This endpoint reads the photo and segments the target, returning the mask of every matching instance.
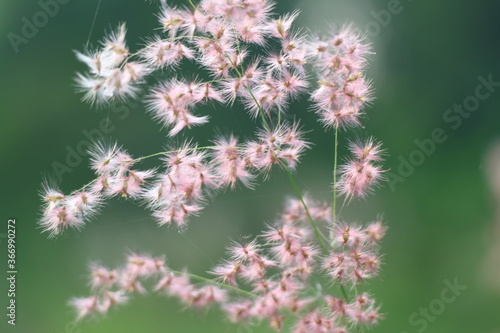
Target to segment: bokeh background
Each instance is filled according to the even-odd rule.
[[[81,233],[70,232],[50,241],[37,227],[40,202],[38,195],[42,178],[51,173],[53,162],[65,163],[68,147],[73,149],[86,138],[83,131],[98,128],[99,121],[109,115],[114,127],[110,137],[126,147],[132,155],[138,156],[160,151],[168,141],[165,131],[146,114],[143,103],[127,103],[128,116],[119,118],[122,113],[93,108],[81,102],[73,87],[74,71],[84,69],[75,59],[72,50],[81,49],[87,40],[97,41],[105,30],[123,21],[128,22],[128,44],[134,48],[157,27],[157,4],[140,0],[132,1],[103,0],[96,15],[98,0],[67,0],[39,31],[15,52],[7,36],[10,32],[20,35],[24,16],[30,20],[42,7],[34,0],[12,1],[1,0],[0,5],[0,154],[1,228],[0,331],[29,333],[172,332],[238,332],[238,326],[229,324],[217,309],[201,315],[191,310],[184,311],[177,301],[154,295],[136,297],[126,306],[112,312],[103,320],[85,321],[72,328],[73,313],[66,303],[70,297],[87,295],[87,264],[94,259],[110,266],[121,264],[128,249],[167,256],[169,264],[178,269],[186,268],[201,275],[222,257],[228,240],[255,234],[279,212],[285,196],[294,194],[285,174],[276,171],[272,178],[255,189],[223,193],[200,216],[191,220],[188,230],[183,233],[168,227],[159,228],[143,209],[123,200],[115,200]],[[330,24],[353,22],[362,30],[369,30],[375,52],[368,75],[372,77],[377,99],[370,109],[365,131],[383,141],[388,153],[386,167],[397,173],[401,158],[407,159],[418,148],[415,141],[430,138],[434,128],[442,128],[448,137],[425,161],[393,189],[386,185],[365,201],[356,201],[342,212],[347,221],[368,222],[382,214],[390,229],[382,245],[385,265],[380,279],[370,282],[369,288],[381,303],[385,318],[372,332],[416,332],[423,325],[411,326],[410,316],[440,297],[446,281],[456,280],[467,288],[422,330],[428,333],[475,332],[500,333],[500,223],[498,195],[498,155],[486,156],[500,137],[500,91],[494,91],[454,130],[443,118],[445,111],[474,94],[480,75],[500,83],[499,2],[401,0],[399,12],[379,23],[373,13],[388,9],[395,1],[278,0],[276,13],[301,9],[297,25],[316,31],[326,31]],[[299,186],[317,199],[328,200],[333,148],[332,133],[325,133],[304,101],[295,105],[291,112],[302,120],[314,145],[298,168]],[[6,325],[6,222],[9,217],[17,218],[17,326]],[[248,135],[254,125],[239,106],[229,110],[208,110],[218,131]],[[91,179],[85,158],[63,176],[61,188],[68,192]],[[215,133],[214,127],[206,126],[193,131],[203,144]],[[263,325],[252,329],[255,333],[271,331]],[[189,76],[193,69],[182,67]]]

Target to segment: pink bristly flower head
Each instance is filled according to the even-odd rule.
[[[41,193],[44,203],[42,217],[39,223],[44,231],[49,232],[51,237],[59,234],[68,228],[74,228],[78,230],[84,226],[86,221],[92,218],[98,211],[102,204],[102,198],[100,194],[92,190],[87,191],[83,190],[76,191],[68,196],[65,195],[55,187],[45,181]]]
[[[118,170],[123,163],[125,162],[124,153],[116,144],[109,144],[102,142],[96,142],[91,148],[88,152],[91,158],[91,167],[96,173],[98,175],[108,174]]]
[[[93,290],[102,289],[108,289],[112,287],[117,281],[118,277],[118,272],[115,270],[110,270],[100,265],[96,264],[93,264],[90,266],[91,270],[91,286]]]
[[[337,184],[335,184],[340,194],[345,194],[347,198],[358,197],[364,198],[383,178],[383,173],[384,171],[378,163],[382,160],[381,156],[382,150],[379,144],[375,144],[372,138],[365,143],[352,143],[350,149],[354,156],[355,157],[339,168],[340,178]]]
[[[374,165],[357,161],[351,161],[347,164],[343,165],[340,169],[341,177],[337,185],[340,194],[345,194],[348,198],[357,197],[365,197],[380,180],[383,172],[379,166]]]
[[[165,126],[171,127],[169,136],[173,136],[177,134],[186,127],[191,128],[192,126],[204,124],[208,122],[208,116],[195,116],[192,112],[193,107],[198,103],[202,101],[205,96],[202,88],[196,83],[188,83],[174,80],[164,82],[161,86],[154,89],[148,100],[149,110],[153,113],[153,117]]]
[[[168,6],[164,0],[162,3],[162,14],[158,17],[160,24],[163,28],[163,32],[169,32],[171,38],[176,36],[178,30],[186,27],[187,25],[185,20],[190,15],[188,11],[183,9],[179,9],[172,7]]]
[[[174,223],[181,228],[185,227],[188,221],[188,217],[195,215],[202,210],[202,206],[196,203],[192,203],[184,198],[184,194],[179,193],[174,194],[176,195],[170,196],[169,201],[163,202],[159,205],[157,209],[153,212],[153,216],[157,219],[159,225],[169,224]]]
[[[320,116],[320,120],[325,127],[338,128],[343,128],[356,127],[362,125],[359,119],[362,114],[358,108],[352,107],[345,107],[340,109],[326,110],[321,110],[317,112]]]
[[[358,246],[366,241],[367,237],[366,233],[358,226],[353,225],[349,225],[343,222],[337,222],[333,228],[334,242],[338,245],[342,246],[353,247]]]
[[[47,183],[44,183],[41,195],[44,201],[42,216],[39,223],[44,232],[49,232],[49,238],[57,235],[68,228],[80,229],[84,225],[84,221],[76,213],[73,205],[68,204],[67,197],[60,191]]]
[[[191,59],[195,56],[194,52],[189,48],[180,42],[165,41],[160,36],[155,36],[148,40],[144,52],[141,52],[141,58],[152,68],[159,68],[179,65],[183,58]]]
[[[355,300],[347,305],[346,317],[351,323],[355,324],[372,325],[377,323],[382,316],[379,312],[379,308],[375,306],[375,301],[366,293],[362,293],[355,298]]]
[[[163,291],[167,294],[171,296],[175,296],[188,303],[192,293],[196,288],[190,283],[188,276],[183,274],[181,275],[174,274],[173,272],[168,271],[163,273],[160,280],[156,285],[154,289],[156,291]]]
[[[381,221],[377,221],[372,223],[371,223],[364,229],[364,233],[366,234],[368,239],[373,242],[376,242],[383,238],[387,230],[387,227],[383,225]]]
[[[124,79],[126,82],[130,82],[139,81],[144,77],[148,75],[152,70],[146,64],[138,62],[129,62],[124,65],[124,72],[123,70]]]
[[[265,26],[259,25],[255,25],[255,21],[247,19],[239,22],[242,22],[235,27],[237,31],[241,40],[247,43],[253,43],[261,46],[265,45],[266,41],[264,35],[266,32]]]
[[[338,282],[342,284],[349,282],[350,277],[350,273],[354,270],[356,266],[354,261],[347,255],[343,253],[332,253],[324,260],[323,267],[327,272],[333,281]]]
[[[340,128],[346,128],[360,126],[361,124],[360,119],[363,115],[362,109],[371,99],[371,89],[366,81],[358,74],[346,79],[340,79],[325,77],[319,81],[319,88],[314,91],[311,96],[311,100],[316,103],[314,109],[320,117],[320,121],[325,127]]]
[[[259,252],[257,246],[257,241],[253,240],[252,242],[246,243],[241,244],[236,242],[229,247],[228,249],[231,256],[234,260],[248,260],[250,261],[260,257]]]
[[[326,316],[317,309],[303,316],[297,323],[294,328],[293,333],[315,333],[332,332],[335,328],[335,323],[334,319]]]
[[[55,206],[59,205],[60,202],[65,199],[65,195],[58,189],[50,184],[50,183],[46,181],[42,185],[42,190],[40,194],[44,203],[47,207]]]
[[[238,285],[236,280],[239,275],[242,271],[242,265],[241,261],[227,261],[217,266],[209,273],[217,277],[222,283],[226,283],[233,286]]]
[[[189,304],[197,308],[205,308],[215,303],[224,303],[227,299],[227,292],[221,289],[214,286],[207,285],[199,289],[193,290],[190,296]]]
[[[292,13],[286,14],[286,15],[277,19],[273,20],[269,23],[267,28],[273,37],[279,38],[281,39],[286,38],[289,34],[292,25],[295,20],[299,15],[299,11],[295,11]]]
[[[126,292],[122,290],[112,291],[106,290],[103,294],[101,302],[98,305],[98,311],[103,314],[104,314],[113,306],[128,303],[126,302],[130,299],[129,298],[126,294]]]
[[[165,260],[162,258],[158,258],[145,255],[136,254],[132,253],[128,258],[128,262],[126,268],[127,271],[133,275],[138,276],[151,276],[155,274],[160,273],[165,271]]]
[[[318,38],[313,41],[310,46],[310,52],[317,57],[317,66],[328,70],[332,73],[354,73],[363,70],[367,62],[367,56],[372,54],[370,45],[364,41],[365,37],[360,33],[351,25],[346,25],[340,28],[333,29],[329,38],[325,39]]]
[[[255,176],[250,172],[244,159],[242,158],[237,138],[231,135],[229,138],[220,138],[214,141],[214,148],[212,148],[212,153],[213,161],[215,164],[215,169],[219,176],[221,187],[226,187],[228,186],[234,189],[239,181],[246,187],[252,188],[252,182]]]
[[[265,173],[269,172],[273,165],[278,165],[293,170],[298,163],[302,152],[311,145],[303,138],[303,133],[299,128],[299,124],[295,123],[292,125],[285,124],[273,130],[267,129],[263,129],[257,132],[258,142],[247,142],[245,150],[245,158],[253,167]]]
[[[328,295],[324,297],[324,299],[328,306],[330,311],[335,315],[340,316],[344,316],[346,313],[346,307],[345,300],[340,298],[335,297],[330,295]]]
[[[74,298],[68,303],[73,307],[74,307],[77,312],[77,320],[81,320],[85,317],[98,313],[99,305],[97,296],[92,296],[85,298]]]
[[[146,181],[154,176],[154,170],[138,171],[133,170],[129,170],[126,174],[120,175],[113,177],[109,184],[109,188],[107,192],[110,196],[120,195],[124,197],[138,198],[143,192]]]
[[[231,322],[244,322],[249,319],[251,315],[251,311],[253,303],[249,300],[245,300],[240,302],[234,303],[230,303],[226,304],[223,308],[228,315]]]
[[[78,73],[75,80],[79,91],[86,93],[82,99],[92,103],[96,102],[103,103],[118,99],[126,99],[130,97],[135,97],[139,89],[138,86],[145,81],[144,79],[151,71],[148,65],[140,62],[127,62],[129,55],[129,51],[125,43],[126,28],[124,24],[121,24],[116,31],[108,35],[101,43],[101,47],[98,51],[75,52],[78,59],[87,65],[89,72],[84,74]]]
[[[114,67],[120,64],[125,58],[128,55],[129,51],[126,45],[125,39],[126,37],[126,27],[123,23],[118,26],[117,30],[111,33],[103,39],[101,43],[103,56],[102,55],[101,60],[105,63],[109,63],[110,66]]]
[[[370,162],[375,161],[375,162],[382,161],[382,156],[384,153],[381,143],[377,142],[372,138],[368,138],[365,142],[359,141],[354,141],[349,144],[349,149],[351,152],[358,160]]]
[[[104,38],[101,42],[102,48],[96,52],[89,52],[85,54],[75,51],[77,58],[88,66],[91,74],[106,77],[110,71],[116,68],[125,59],[129,52],[125,42],[126,32],[126,28],[124,24],[121,24],[115,32],[113,32]]]
[[[44,232],[49,232],[50,236],[52,237],[57,235],[69,228],[73,228],[79,230],[84,226],[84,221],[80,218],[73,214],[66,204],[62,204],[57,206],[46,209],[40,223],[42,227]]]
[[[195,290],[195,286],[190,283],[190,278],[186,275],[173,275],[173,276],[170,282],[170,286],[168,287],[167,292],[169,295],[177,297],[184,302],[187,303],[191,300],[193,291]]]
[[[102,199],[101,195],[97,192],[91,190],[89,191],[82,190],[77,192],[66,198],[68,207],[72,212],[74,214],[80,214],[87,218],[93,217],[98,211],[102,204]]]
[[[208,164],[208,153],[198,150],[196,145],[186,142],[179,146],[172,146],[165,148],[170,152],[165,155],[163,160],[167,169],[165,173],[157,175],[156,180],[146,187],[141,195],[147,204],[153,211],[153,215],[158,221],[160,225],[167,224],[174,222],[180,227],[184,227],[189,216],[197,214],[203,207],[205,196],[215,189],[219,188],[219,179],[214,166]]]
[[[285,92],[293,99],[297,98],[300,93],[307,91],[309,84],[306,79],[296,73],[291,73],[287,71],[283,71],[282,77],[279,83],[281,89]]]

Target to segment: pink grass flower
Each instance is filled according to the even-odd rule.
[[[188,11],[183,9],[176,9],[178,8],[168,6],[165,1],[164,3],[163,1],[161,14],[158,18],[164,32],[169,32],[171,38],[176,36],[178,31],[179,30],[186,27],[187,21],[184,19],[190,15]]]
[[[233,286],[237,285],[236,280],[238,276],[242,271],[242,265],[240,261],[226,261],[226,262],[215,267],[210,273],[215,276],[223,283],[226,283]]]
[[[144,52],[141,53],[141,58],[152,68],[158,68],[178,65],[183,58],[193,59],[195,55],[193,51],[182,43],[180,42],[174,43],[174,42],[162,40],[158,35],[147,41],[147,43]]]
[[[52,237],[57,235],[69,228],[73,228],[79,230],[84,226],[84,221],[80,218],[73,214],[70,209],[69,210],[65,204],[52,207],[50,207],[44,211],[43,217],[40,222],[42,228],[44,232],[49,232],[50,236]]]
[[[126,294],[126,292],[122,290],[117,290],[119,291],[105,291],[102,298],[101,302],[98,304],[98,308],[97,310],[101,313],[105,314],[111,307],[118,305],[124,304],[128,302],[129,298]]]
[[[165,268],[164,258],[155,258],[150,256],[137,254],[131,254],[128,258],[127,262],[126,271],[134,276],[150,276],[159,273],[164,272]]]
[[[240,153],[240,149],[237,138],[233,136],[229,136],[228,138],[218,138],[214,143],[215,148],[212,148],[212,153],[213,161],[215,164],[215,169],[219,177],[219,183],[221,187],[226,187],[228,186],[234,189],[239,181],[246,187],[252,188],[252,182],[255,177],[248,169],[245,161]]]
[[[123,157],[119,157],[122,152],[120,147],[115,144],[107,144],[103,142],[96,142],[91,148],[88,152],[91,157],[91,168],[99,175],[108,174],[117,170],[120,166],[121,162],[123,162]]]
[[[349,225],[343,222],[337,222],[333,228],[334,240],[335,244],[351,247],[355,247],[360,245],[364,243],[367,239],[367,235],[359,226]]]
[[[120,195],[145,204],[159,225],[170,224],[184,230],[191,217],[199,214],[217,192],[241,185],[252,188],[258,175],[267,180],[275,166],[294,171],[310,146],[298,122],[291,122],[290,105],[307,93],[321,124],[336,131],[360,126],[366,107],[373,99],[372,83],[363,75],[371,50],[363,35],[349,25],[333,29],[325,38],[310,38],[304,31],[292,28],[299,11],[272,18],[273,3],[268,0],[201,0],[192,7],[172,7],[162,0],[158,19],[163,33],[146,40],[144,47],[135,53],[127,47],[125,24],[106,36],[98,48],[76,53],[77,58],[88,68],[76,78],[78,88],[91,103],[106,103],[136,97],[148,75],[165,70],[169,77],[151,90],[145,99],[153,118],[167,128],[169,138],[208,122],[209,116],[197,112],[200,105],[217,102],[237,109],[239,102],[255,121],[266,120],[252,138],[242,141],[231,135],[215,138],[213,147],[199,147],[187,138],[180,144],[170,144],[164,152],[135,159],[116,144],[98,142],[90,149],[91,167],[97,177],[82,188],[66,195],[53,186],[44,186],[41,227],[54,236],[69,228],[79,229],[98,211],[106,198]],[[106,313],[116,305],[124,304],[136,293],[158,292],[179,299],[184,306],[200,310],[219,305],[231,321],[250,324],[265,320],[277,331],[289,326],[294,333],[342,333],[376,323],[381,317],[378,306],[369,294],[357,294],[355,286],[379,274],[382,257],[378,252],[378,242],[387,230],[378,220],[364,227],[332,220],[332,206],[299,194],[300,199],[290,199],[272,225],[251,240],[231,243],[228,248],[229,257],[210,270],[211,279],[171,269],[162,257],[136,253],[129,254],[125,264],[113,270],[95,263],[90,266],[90,284],[93,295],[85,298],[75,298],[69,303],[76,309],[78,319]],[[347,203],[354,197],[365,197],[383,177],[381,144],[371,139],[349,143],[351,157],[340,167],[334,193],[344,195]],[[205,83],[197,79],[189,81],[170,74],[187,61],[197,66],[211,77]],[[138,171],[135,164],[151,157],[159,157],[162,164],[155,169]],[[330,230],[331,237],[323,245],[316,236]],[[326,286],[331,284],[342,285],[344,294]],[[316,78],[318,86],[311,88],[311,78]]]
[[[245,321],[250,317],[251,313],[252,303],[251,301],[246,301],[246,300],[241,302],[235,303],[229,303],[224,306],[224,309],[228,315],[231,322],[243,322]]]
[[[370,223],[364,230],[364,232],[367,236],[369,240],[373,242],[377,242],[378,241],[384,237],[387,230],[387,227],[382,224],[382,222],[378,221],[376,222]]]
[[[299,15],[299,11],[294,11],[293,13],[289,13],[282,17],[275,20],[271,21],[267,27],[272,36],[279,38],[286,38],[290,31],[292,25],[295,20]]]
[[[68,303],[73,307],[74,307],[77,313],[77,320],[81,320],[85,317],[95,314],[98,310],[98,300],[97,296],[89,296],[91,297],[83,298],[74,298]]]
[[[173,136],[177,134],[186,127],[190,128],[193,126],[204,124],[208,122],[208,116],[195,116],[192,112],[192,108],[204,98],[203,93],[199,89],[198,84],[187,83],[174,80],[165,82],[160,86],[154,89],[148,100],[149,110],[153,113],[153,117],[165,126],[171,127],[169,136]]]
[[[380,180],[383,172],[379,166],[374,165],[357,161],[350,161],[349,163],[344,165],[339,169],[341,176],[337,185],[337,188],[340,194],[345,194],[347,198],[358,197],[364,198]]]
[[[347,198],[358,197],[364,198],[383,178],[384,171],[379,164],[382,160],[381,156],[382,150],[379,144],[374,143],[373,139],[369,139],[366,143],[351,143],[350,148],[355,157],[339,168],[340,179],[336,185],[340,194],[345,194]]]
[[[226,291],[216,287],[208,285],[199,289],[194,290],[191,294],[191,298],[188,303],[196,308],[204,308],[211,305],[215,303],[224,303],[227,299],[227,293]]]
[[[375,142],[373,138],[369,138],[366,142],[356,141],[349,143],[349,149],[356,159],[363,161],[372,162],[378,162],[383,160],[382,155],[385,153],[381,146],[381,143]]]
[[[109,188],[107,192],[110,196],[120,195],[124,197],[138,198],[144,190],[144,186],[146,183],[146,181],[154,176],[154,170],[138,171],[130,170],[123,175],[118,175],[111,180],[109,184]]]
[[[90,265],[91,273],[91,286],[93,290],[100,289],[108,289],[112,287],[117,282],[118,278],[118,272],[115,270],[109,270],[101,265],[95,264]]]

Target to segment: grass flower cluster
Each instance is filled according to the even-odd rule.
[[[147,37],[144,47],[134,52],[127,47],[125,23],[103,38],[98,47],[76,52],[77,58],[86,65],[86,71],[77,74],[76,81],[84,101],[104,107],[121,100],[137,98],[139,91],[147,90],[144,102],[152,118],[169,130],[166,151],[134,158],[120,145],[96,141],[90,151],[90,166],[96,177],[78,190],[65,194],[54,184],[45,181],[42,191],[43,205],[40,226],[52,238],[70,229],[82,229],[109,199],[118,196],[145,206],[159,226],[173,225],[184,231],[191,217],[200,215],[220,191],[235,190],[240,187],[254,188],[261,180],[268,180],[277,168],[288,175],[297,198],[285,201],[283,212],[256,237],[245,242],[228,243],[228,257],[208,272],[212,279],[169,268],[165,258],[130,252],[121,267],[109,268],[96,264],[90,266],[91,296],[71,299],[70,304],[76,309],[78,319],[107,313],[111,308],[128,302],[134,294],[152,291],[178,298],[182,303],[197,309],[218,305],[231,322],[255,325],[264,321],[278,331],[318,333],[358,332],[378,322],[382,315],[372,295],[358,289],[380,271],[379,242],[387,230],[380,220],[361,226],[343,221],[337,210],[337,200],[344,199],[344,205],[357,198],[365,198],[383,178],[383,147],[374,138],[349,142],[348,146],[351,156],[340,166],[338,152],[339,136],[356,127],[361,129],[366,107],[373,99],[372,83],[363,76],[371,50],[363,35],[350,25],[334,28],[325,35],[314,35],[293,27],[299,11],[280,16],[273,15],[273,3],[267,0],[202,0],[184,7],[173,7],[162,0],[157,16],[162,33]],[[332,203],[322,203],[302,194],[293,176],[305,152],[313,146],[306,137],[306,125],[299,122],[293,112],[293,102],[307,98],[321,125],[334,133]],[[224,105],[255,123],[254,137],[241,139],[233,133],[221,134],[214,137],[210,146],[199,146],[189,132],[195,126],[209,126],[211,119],[204,111],[212,104]],[[193,64],[207,80],[182,78],[177,68],[185,62]],[[160,159],[156,168],[143,170],[139,163],[151,157]],[[157,83],[149,84],[154,76]]]

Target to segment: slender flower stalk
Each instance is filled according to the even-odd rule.
[[[336,186],[337,182],[337,174],[338,152],[338,128],[335,128],[334,143],[334,157],[333,178],[333,189],[332,194],[333,192],[332,211],[332,222],[334,225],[337,221],[337,190]],[[330,240],[333,241],[333,235],[330,235]]]
[[[293,187],[297,195],[303,206],[309,221],[314,230],[316,237],[322,248],[325,253],[328,253],[328,249],[324,243],[323,239],[327,238],[321,233],[321,232],[318,228],[313,218],[312,218],[306,203],[305,202],[293,175],[288,169],[287,172]]]

